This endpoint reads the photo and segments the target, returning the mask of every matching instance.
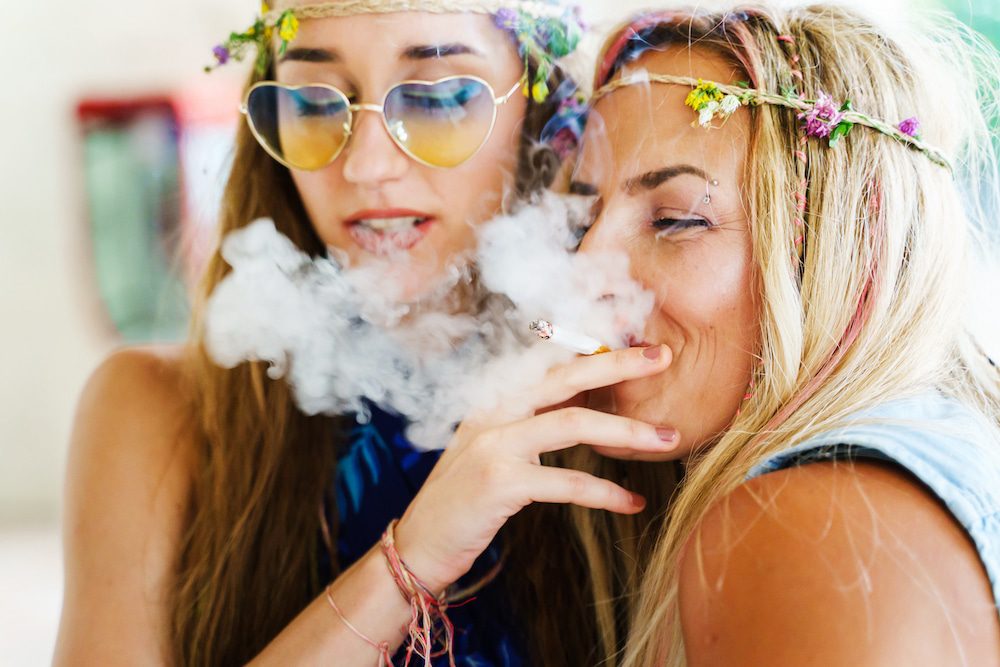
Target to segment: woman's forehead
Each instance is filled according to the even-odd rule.
[[[498,86],[510,78],[509,70],[519,65],[516,48],[509,35],[493,24],[491,17],[478,14],[432,14],[424,12],[386,14],[372,14],[304,20],[295,41],[280,60],[285,63],[306,61],[308,72],[297,66],[295,71],[306,77],[326,71],[335,71],[362,80],[386,81],[399,76],[408,77],[439,65],[448,70],[437,75],[452,73],[451,68],[485,77]]]
[[[362,50],[369,54],[384,53],[392,54],[397,53],[414,44],[459,41],[481,51],[490,51],[511,42],[505,32],[494,25],[491,17],[482,14],[468,13],[435,14],[426,12],[403,12],[384,14],[361,14],[344,17],[333,17],[302,20],[296,43],[310,41],[332,46]]]
[[[684,103],[690,89],[679,85],[648,82],[622,87],[599,99],[592,110],[585,133],[576,174],[580,181],[595,184],[616,174],[626,178],[628,172],[639,171],[653,163],[679,161],[705,165],[714,173],[734,160],[742,163],[746,150],[749,119],[746,110],[740,110],[725,123],[708,130],[697,125],[697,114]],[[678,46],[648,52],[615,76],[629,76],[643,72],[684,76],[730,83],[738,73],[726,59],[709,49]]]

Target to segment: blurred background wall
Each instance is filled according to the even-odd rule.
[[[104,355],[128,338],[170,338],[171,327],[123,334],[121,313],[112,312],[99,290],[129,289],[98,271],[83,165],[117,137],[84,135],[79,113],[115,115],[101,104],[114,98],[156,108],[156,101],[168,96],[194,140],[181,138],[189,201],[175,203],[187,209],[192,229],[210,228],[214,199],[224,175],[230,122],[234,122],[243,70],[235,67],[206,76],[200,70],[210,59],[210,48],[231,30],[246,25],[258,6],[253,0],[174,0],[166,3],[52,0],[20,3],[1,46],[8,62],[0,110],[3,144],[0,154],[0,521],[0,664],[22,665],[46,664],[50,659],[61,594],[61,567],[58,532],[64,459],[75,402],[87,376]],[[590,18],[599,25],[649,3],[636,0],[583,0]],[[995,0],[965,0],[958,11],[996,29]],[[134,202],[104,202],[109,215],[129,215]],[[111,258],[119,251],[123,262],[135,260],[126,247],[97,248]],[[892,0],[876,7],[886,17],[908,5]],[[172,304],[154,304],[168,319],[175,316]],[[134,178],[137,174],[119,164],[116,178]],[[91,100],[89,111],[80,107],[82,100]]]

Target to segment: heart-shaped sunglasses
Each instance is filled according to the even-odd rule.
[[[317,170],[332,164],[350,140],[357,112],[372,111],[380,114],[389,136],[402,151],[421,164],[442,168],[456,167],[473,157],[487,141],[495,125],[498,107],[507,102],[524,83],[523,77],[505,94],[498,97],[487,81],[475,76],[451,76],[434,81],[403,81],[387,91],[381,104],[353,104],[344,92],[334,86],[318,83],[294,86],[271,81],[258,82],[248,90],[241,108],[256,139],[271,156],[287,167],[302,170]]]

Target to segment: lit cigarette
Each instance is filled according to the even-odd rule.
[[[610,348],[606,346],[596,339],[580,333],[560,328],[545,320],[535,320],[529,324],[530,330],[543,340],[547,340],[572,350],[578,354],[591,355],[610,352]]]

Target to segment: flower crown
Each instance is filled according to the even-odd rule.
[[[826,139],[830,147],[836,147],[840,140],[849,134],[855,125],[864,126],[890,137],[924,154],[934,163],[952,170],[952,165],[942,152],[924,142],[921,137],[919,120],[915,117],[906,119],[894,125],[855,110],[849,100],[839,105],[826,93],[820,92],[816,100],[800,98],[791,88],[781,95],[751,88],[745,81],[735,85],[721,84],[696,78],[642,72],[620,78],[596,90],[591,103],[622,87],[648,83],[663,83],[687,86],[692,88],[684,103],[699,115],[694,124],[709,128],[717,118],[724,121],[742,106],[757,106],[768,104],[789,108],[798,112],[797,117],[802,123],[807,137]]]
[[[537,69],[534,78],[525,84],[525,95],[530,94],[540,104],[550,95],[547,82],[555,66],[555,60],[574,52],[582,37],[584,28],[578,7],[563,0],[342,0],[328,3],[302,5],[276,12],[264,1],[260,14],[247,30],[231,33],[227,39],[213,48],[214,63],[204,68],[208,72],[233,60],[242,61],[251,49],[256,49],[255,70],[262,76],[270,62],[271,46],[275,33],[279,41],[278,54],[283,55],[298,33],[300,20],[348,16],[371,13],[391,13],[413,11],[436,13],[473,13],[493,15],[497,26],[510,32],[517,38],[520,54],[527,62],[534,60]]]

